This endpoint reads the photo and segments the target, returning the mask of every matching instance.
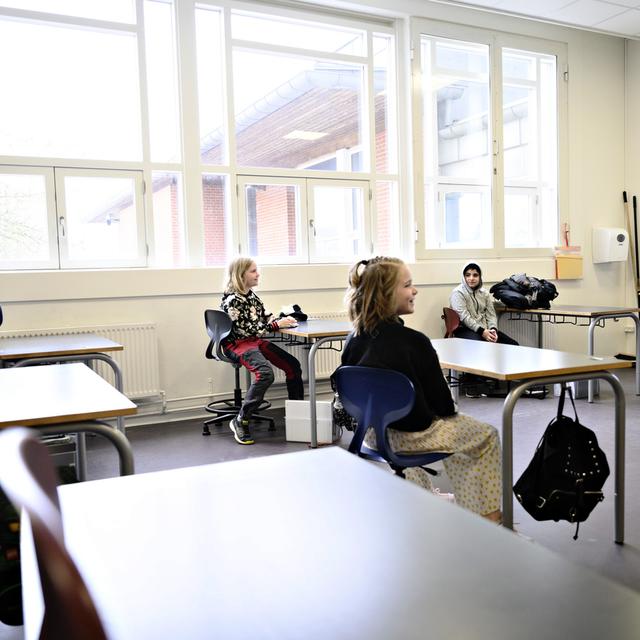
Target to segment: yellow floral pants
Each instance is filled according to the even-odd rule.
[[[443,460],[445,470],[454,490],[456,503],[483,516],[501,508],[501,486],[502,482],[500,441],[497,430],[490,424],[484,423],[464,414],[457,415],[435,420],[426,430],[415,432],[407,432],[388,429],[389,442],[392,450],[400,453],[435,452],[453,453]],[[409,468],[404,471],[406,478],[433,492],[430,475],[421,468]],[[366,446],[376,449],[376,439],[373,429],[369,429],[365,437]]]

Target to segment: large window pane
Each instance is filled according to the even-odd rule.
[[[489,190],[469,188],[457,190],[441,190],[438,195],[438,215],[433,226],[429,228],[429,246],[436,248],[486,248],[492,245],[492,232]]]
[[[230,230],[227,212],[227,180],[225,176],[209,174],[203,174],[202,179],[204,238],[205,245],[204,249],[205,261],[205,266],[220,266],[226,264],[228,257],[227,249]]]
[[[151,160],[157,162],[176,162],[180,160],[180,137],[177,80],[177,72],[173,17],[173,3],[162,2],[147,0],[144,5],[146,60]]]
[[[437,175],[456,178],[474,176],[483,178],[488,182],[491,169],[490,142],[490,108],[488,66],[489,46],[448,40],[437,40],[429,38],[423,44],[429,64],[426,68],[425,86],[429,91],[425,95],[425,101],[429,101],[429,109],[434,111],[437,136],[437,161],[435,169]]]
[[[223,82],[223,45],[222,16],[218,10],[196,9],[196,35],[200,137],[200,149],[202,162],[210,164],[222,164],[227,162],[227,147],[224,123],[225,104]]]
[[[0,19],[0,72],[2,76],[3,90],[0,106],[0,155],[57,157],[86,159],[141,160],[140,111],[136,37],[106,31],[88,30],[30,22],[13,21]]]
[[[300,214],[300,190],[297,185],[275,184],[247,184],[245,188],[245,193],[248,248],[250,255],[257,256],[263,261],[271,259],[284,259],[298,256],[298,237]]]
[[[64,243],[63,262],[68,266],[80,266],[106,264],[135,266],[142,262],[139,224],[140,188],[140,181],[133,177],[87,177],[66,175],[59,183],[63,204],[59,212]]]
[[[97,19],[118,22],[131,23],[135,22],[135,0],[12,0],[2,0],[1,6],[6,7],[45,12],[55,14]]]
[[[366,40],[365,31],[280,17],[274,17],[234,11],[232,15],[232,38],[237,39],[322,51],[364,56],[366,52]]]
[[[503,129],[505,204],[505,247],[535,247],[552,246],[556,243],[558,214],[557,201],[557,109],[556,64],[555,56],[545,55],[505,48],[502,55],[503,63]]]
[[[351,260],[367,251],[365,244],[365,222],[364,209],[365,195],[363,187],[343,186],[322,186],[314,185],[311,190],[313,200],[310,227],[312,231],[312,260],[316,262],[338,262]]]
[[[0,264],[10,264],[15,268],[27,267],[49,262],[51,258],[49,239],[46,180],[44,175],[0,173]]]
[[[395,63],[393,40],[391,36],[378,35],[373,37],[374,57],[374,85],[375,107],[375,143],[376,171],[387,173],[395,172],[397,168],[397,135],[396,124]]]
[[[489,75],[489,47],[485,45],[434,37],[422,36],[421,47],[424,121],[425,205],[425,220],[426,240],[424,246],[430,248],[492,247],[492,217],[489,194],[492,176],[490,92]]]
[[[154,172],[152,182],[154,249],[154,267],[176,267],[183,266],[185,262],[185,252],[184,215],[182,185],[182,175],[174,172]]]
[[[367,166],[351,167],[352,148],[361,146],[361,110],[364,76],[364,66],[322,62],[295,56],[279,56],[236,49],[233,54],[236,140],[238,165],[245,166],[292,168],[316,168],[324,170],[355,171],[368,170]]]

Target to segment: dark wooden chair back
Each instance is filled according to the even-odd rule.
[[[40,635],[40,640],[107,640],[106,634],[87,588],[73,560],[65,548],[64,542],[62,520],[57,493],[57,479],[55,469],[46,447],[27,428],[10,428],[0,434],[0,485],[17,509],[25,509],[30,521],[37,561],[44,604],[44,613]]]
[[[449,338],[454,337],[454,332],[460,325],[460,318],[457,312],[453,309],[448,307],[443,307],[443,315],[441,316],[444,320],[445,324],[445,333],[444,337]]]

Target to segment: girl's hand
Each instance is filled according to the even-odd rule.
[[[495,343],[496,341],[497,343],[497,333],[491,330],[487,329],[485,329],[482,334],[482,338],[487,341]]]
[[[290,316],[286,316],[277,320],[278,326],[281,328],[287,328],[294,327],[298,324],[296,319]]]

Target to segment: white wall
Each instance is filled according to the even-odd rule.
[[[592,226],[624,226],[621,192],[625,187],[625,40],[415,0],[370,0],[377,9],[448,20],[568,42],[570,72],[569,95],[569,217],[573,243],[583,246],[584,279],[557,283],[560,291],[559,304],[634,305],[630,268],[620,263],[592,265],[590,239]],[[205,400],[191,397],[209,393],[207,379],[214,376],[214,392],[223,395],[233,386],[230,368],[204,359],[207,340],[203,322],[203,309],[218,306],[222,276],[221,269],[194,269],[186,270],[159,270],[8,273],[0,274],[2,307],[6,318],[2,330],[153,321],[159,328],[162,385],[166,392],[169,410],[201,407]],[[308,313],[342,308],[347,266],[264,267],[260,294],[271,309],[278,310],[282,305],[297,303]],[[411,265],[420,291],[417,311],[408,324],[438,338],[442,335],[441,309],[452,287],[459,282],[459,262],[438,260]],[[520,270],[549,279],[553,278],[553,261],[549,257],[532,260],[484,260],[485,280],[491,283]],[[624,335],[624,323],[612,323],[596,333],[597,353],[613,353],[634,348],[629,337]],[[572,328],[561,331],[562,347],[577,351],[586,350],[586,329]],[[628,152],[627,175],[628,185],[636,184],[640,194],[640,170],[631,147]],[[640,72],[640,46],[635,42],[629,52],[635,94]],[[367,9],[365,3],[350,3],[352,7]],[[640,126],[636,121],[634,130],[636,139]],[[638,95],[632,104],[640,104]]]

